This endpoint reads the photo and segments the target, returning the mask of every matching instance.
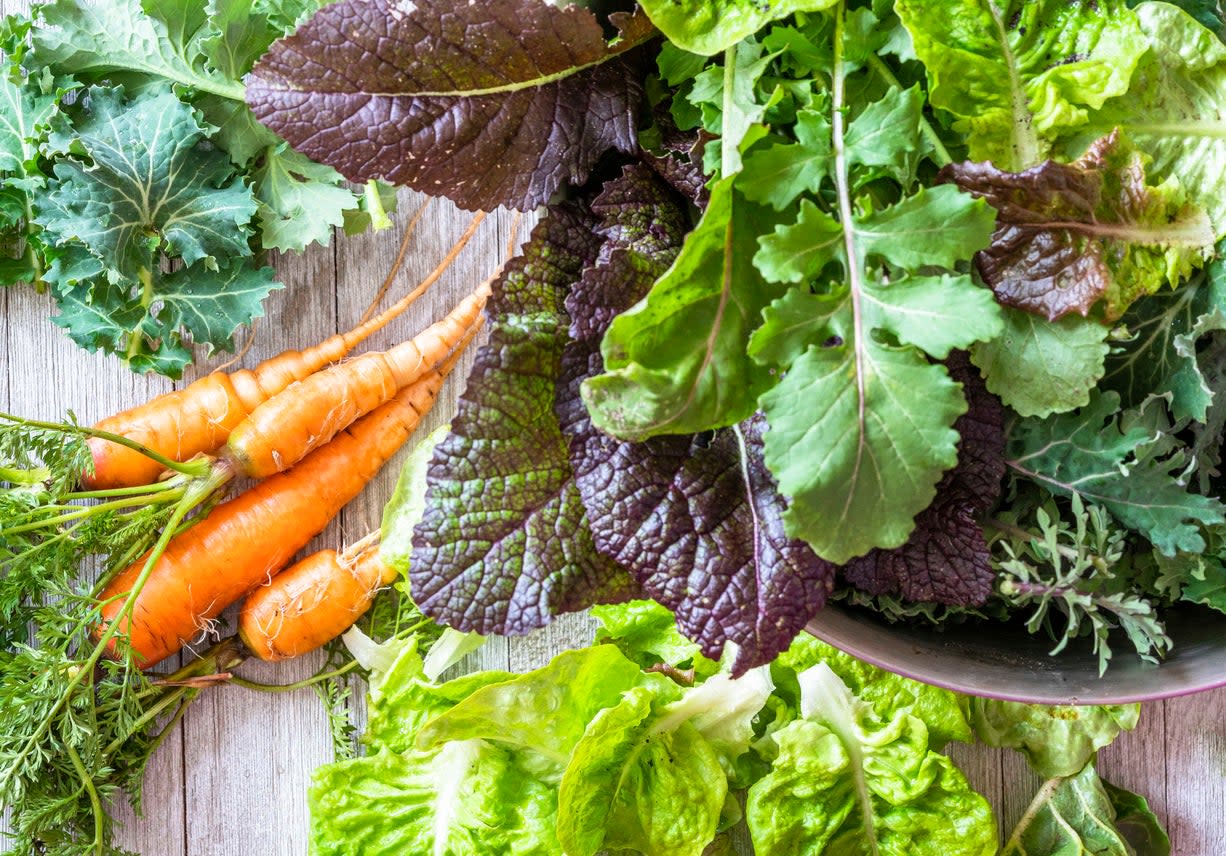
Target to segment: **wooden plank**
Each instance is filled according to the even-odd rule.
[[[1149,797],[1150,782],[1165,774],[1166,782],[1166,806],[1165,819],[1171,838],[1173,856],[1209,856],[1226,852],[1226,688],[1210,694],[1173,699],[1165,702],[1164,765],[1148,770],[1131,770],[1138,791]]]

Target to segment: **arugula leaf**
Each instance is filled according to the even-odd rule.
[[[1134,856],[1135,852],[1116,825],[1116,811],[1091,761],[1074,776],[1048,779],[1043,784],[1001,851],[1001,856],[1044,856],[1048,854],[1065,852],[1101,854],[1105,856]]]
[[[833,6],[837,0],[780,0],[769,5],[747,0],[646,0],[641,4],[649,18],[672,43],[685,50],[699,55],[710,56],[731,47],[773,21],[785,18],[795,13],[819,11]]]
[[[970,703],[976,738],[991,746],[1013,748],[1022,752],[1033,769],[1045,779],[1075,775],[1092,760],[1097,750],[1111,743],[1122,731],[1135,729],[1140,715],[1140,705],[1075,706],[1069,705],[1047,706],[972,697]]]
[[[520,256],[508,264],[486,309],[493,321],[489,344],[481,348],[447,437],[435,447],[428,477],[427,509],[415,530],[409,577],[414,598],[424,613],[456,629],[486,633],[522,633],[545,624],[556,614],[627,597],[638,589],[619,566],[595,551],[583,503],[574,482],[566,444],[553,409],[567,323],[563,303],[567,288],[594,259],[599,246],[590,215],[574,205],[551,208]]]
[[[831,129],[827,109],[806,108],[798,113],[793,131],[795,142],[774,143],[768,147],[756,147],[746,156],[743,176],[736,182],[741,194],[750,201],[770,206],[782,212],[804,193],[815,193],[819,191],[832,166]]]
[[[656,34],[645,16],[613,15],[621,37],[609,45],[595,15],[580,6],[556,7],[541,0],[511,0],[457,5],[445,0],[419,0],[407,14],[391,0],[341,0],[322,9],[292,35],[275,43],[247,78],[247,99],[256,116],[306,156],[329,165],[356,182],[379,178],[450,198],[462,207],[490,209],[504,204],[528,210],[544,201],[567,180],[581,184],[598,157],[610,148],[630,153],[636,148],[635,115],[642,91],[633,50]]]
[[[741,199],[735,192],[731,176],[712,185],[710,202],[700,222],[688,235],[678,257],[643,300],[618,316],[609,327],[602,344],[605,373],[584,381],[582,393],[594,426],[623,440],[639,441],[663,434],[690,434],[733,424],[747,418],[756,409],[756,399],[771,383],[770,372],[746,356],[746,344],[763,308],[780,292],[764,280],[752,262],[755,236],[762,231],[762,209]]]
[[[876,549],[845,564],[842,571],[845,580],[874,595],[897,593],[907,600],[978,606],[989,598],[995,574],[986,540],[977,518],[997,504],[1004,474],[1004,410],[999,401],[989,394],[961,351],[947,362],[952,378],[961,383],[969,408],[953,425],[958,434],[958,464],[944,475],[936,490],[937,498],[916,517],[915,530],[904,545],[894,550]]]
[[[972,362],[980,368],[989,391],[1023,416],[1042,417],[1071,410],[1086,404],[1105,370],[1105,360],[1109,350],[1107,340],[1110,328],[1096,320],[1067,316],[1054,323],[1045,321],[1030,313],[1006,307],[1003,312],[1004,331],[993,339],[976,345],[971,350]]]
[[[1107,320],[1118,318],[1134,301],[1169,284],[1175,286],[1209,255],[1216,237],[1204,212],[1187,203],[1182,187],[1171,179],[1157,187],[1147,185],[1142,155],[1123,142],[1117,131],[1095,142],[1081,158],[1068,165],[1049,160],[1020,173],[1005,173],[989,163],[954,164],[943,169],[940,177],[991,203],[999,214],[991,245],[976,255],[976,266],[1002,303],[1055,320],[1074,311],[1086,315],[1102,299]]]
[[[895,9],[912,38],[916,54],[927,70],[931,105],[954,116],[954,129],[965,135],[972,160],[991,161],[1003,170],[1020,171],[1044,159],[1052,138],[1089,122],[1090,114],[1110,98],[1126,93],[1136,65],[1149,46],[1136,17],[1121,0],[1070,4],[1054,0],[898,0]]]
[[[1226,234],[1226,108],[1226,44],[1180,9],[1162,2],[1145,2],[1134,10],[1150,46],[1138,64],[1129,90],[1106,102],[1082,132],[1063,146],[1065,153],[1073,156],[1084,150],[1091,140],[1117,128],[1152,159],[1148,171],[1152,180],[1163,181],[1174,176],[1194,202],[1207,210],[1218,238]]]
[[[1217,499],[1192,493],[1177,475],[1183,462],[1179,454],[1164,458],[1145,455],[1145,446],[1154,441],[1154,431],[1142,422],[1125,427],[1118,414],[1120,396],[1111,391],[1093,393],[1088,404],[1077,412],[1041,420],[1023,420],[1012,430],[1008,466],[1052,492],[1066,496],[1075,493],[1085,501],[1103,506],[1122,524],[1145,535],[1164,555],[1172,556],[1178,551],[1198,553],[1207,546],[1199,525],[1226,523],[1226,507]]]
[[[219,260],[251,256],[248,225],[257,210],[252,194],[222,153],[200,149],[205,132],[191,108],[179,100],[167,86],[155,86],[128,100],[120,88],[92,87],[88,92],[87,114],[74,125],[72,148],[80,154],[60,160],[36,220],[53,243],[80,242],[101,259],[107,269],[129,280],[139,280],[153,273],[159,252],[182,257],[187,266],[200,262],[215,270]]]

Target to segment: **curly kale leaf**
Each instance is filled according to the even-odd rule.
[[[342,0],[319,11],[293,35],[276,42],[247,78],[247,100],[258,118],[303,153],[358,182],[376,178],[449,197],[463,208],[488,210],[503,204],[528,210],[546,200],[566,181],[581,183],[599,156],[611,148],[630,153],[637,147],[635,118],[642,92],[635,48],[656,34],[645,16],[614,15],[621,37],[609,44],[596,16],[580,6],[557,7],[540,0],[456,4],[445,0],[419,0],[409,12],[391,0]]]
[[[1156,187],[1147,185],[1142,155],[1113,133],[1095,142],[1081,158],[1069,165],[1050,160],[1019,173],[1007,173],[988,163],[952,164],[943,170],[940,177],[989,202],[999,213],[991,244],[976,255],[977,268],[1002,303],[1055,320],[1074,311],[1084,316],[1102,300],[1105,318],[1116,319],[1138,298],[1178,284],[1210,253],[1215,239],[1212,226],[1202,209],[1188,203],[1182,187],[1173,180]]]
[[[600,244],[590,213],[573,204],[552,208],[535,230],[522,255],[511,262],[495,286],[488,310],[492,323],[489,343],[481,348],[449,433],[435,448],[428,474],[426,509],[415,529],[409,575],[413,596],[424,613],[442,623],[466,632],[519,634],[541,626],[560,613],[631,596],[638,588],[620,567],[596,551],[568,457],[567,444],[553,410],[568,322],[563,303],[568,288],[594,259]]]
[[[1089,403],[1078,411],[1042,420],[1031,419],[1020,422],[1012,432],[1007,464],[1012,470],[1058,495],[1077,495],[1085,502],[1102,506],[1123,525],[1144,535],[1165,555],[1172,556],[1179,552],[1198,553],[1207,546],[1201,527],[1226,522],[1226,507],[1217,499],[1191,492],[1180,476],[1186,462],[1180,450],[1166,455],[1152,453],[1161,447],[1162,433],[1143,418],[1130,418],[1130,413],[1119,414],[1119,394],[1108,391],[1092,393]]]

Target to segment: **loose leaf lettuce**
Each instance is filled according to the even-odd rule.
[[[996,853],[996,825],[989,805],[969,784],[949,759],[929,749],[927,729],[921,719],[902,712],[882,719],[854,696],[845,684],[823,663],[799,674],[801,717],[772,735],[780,750],[768,774],[750,787],[746,810],[756,852],[788,856],[813,853],[884,854],[895,856],[989,856]]]
[[[621,36],[610,45],[595,14],[579,6],[560,7],[538,0],[454,4],[446,0],[419,0],[407,11],[390,0],[342,0],[320,10],[294,34],[275,43],[247,79],[247,100],[258,118],[310,158],[329,165],[356,182],[379,178],[450,198],[464,209],[490,209],[502,204],[527,210],[547,200],[566,180],[580,185],[598,157],[611,147],[628,153],[635,149],[635,115],[642,90],[633,50],[656,33],[644,16],[614,15]]]
[[[1162,181],[1175,176],[1194,202],[1208,211],[1218,238],[1226,234],[1226,44],[1185,12],[1164,2],[1145,2],[1136,7],[1136,15],[1149,44],[1126,93],[1117,92],[1092,119],[1085,132],[1070,139],[1063,147],[1068,155],[1078,155],[1094,138],[1117,128],[1153,159],[1148,169],[1151,180]]]
[[[1035,165],[1046,156],[1052,138],[1088,123],[1090,114],[1110,98],[1126,93],[1136,65],[1149,46],[1136,17],[1121,0],[1086,2],[999,0],[899,0],[895,9],[912,37],[915,52],[927,70],[931,105],[954,116],[954,128],[965,136],[972,160],[991,161],[1003,170],[1018,171]]]
[[[599,245],[590,215],[574,205],[553,208],[535,229],[522,255],[512,261],[496,284],[487,310],[493,321],[489,344],[481,348],[447,437],[436,446],[428,477],[427,508],[415,531],[409,574],[414,599],[426,614],[457,629],[482,633],[522,633],[545,624],[556,614],[626,597],[637,590],[621,568],[594,549],[586,512],[573,479],[566,443],[553,410],[568,320],[563,305],[567,288],[594,259]]]
[[[1093,758],[1096,751],[1114,741],[1121,731],[1135,729],[1140,713],[1140,705],[1066,706],[1035,705],[981,698],[970,698],[972,719],[976,737],[987,745],[1017,749],[1023,753],[1034,770],[1045,779],[1074,776]]]
[[[1095,142],[1081,158],[1068,165],[1050,160],[1019,173],[1005,172],[988,163],[951,164],[940,175],[976,197],[986,199],[999,213],[991,245],[976,255],[976,266],[1002,303],[1055,320],[1074,311],[1084,316],[1102,300],[1105,318],[1115,320],[1138,298],[1177,284],[1207,257],[1215,240],[1213,229],[1203,211],[1188,203],[1180,183],[1170,179],[1158,187],[1147,185],[1142,155],[1122,141],[1117,131]]]
[[[781,0],[767,4],[743,0],[647,0],[642,5],[649,18],[672,43],[685,50],[707,56],[718,53],[751,35],[769,23],[799,12],[817,11],[831,7],[837,0]]]
[[[1053,778],[1045,782],[1005,844],[1000,856],[1044,856],[1061,853],[1091,853],[1103,856],[1135,856],[1135,852],[1116,824],[1116,811],[1091,761],[1073,777]]]

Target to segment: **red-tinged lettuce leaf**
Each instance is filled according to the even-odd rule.
[[[247,101],[258,118],[308,157],[333,167],[353,181],[380,179],[449,198],[466,209],[491,209],[503,204],[527,210],[545,201],[566,181],[582,183],[600,155],[611,148],[630,153],[637,147],[635,115],[642,95],[636,48],[656,34],[644,16],[614,15],[621,36],[610,45],[596,16],[580,6],[557,7],[542,0],[488,0],[478,3],[420,0],[410,7],[390,0],[343,0],[322,9],[292,35],[275,43],[247,79]]]
[[[997,227],[990,246],[976,255],[977,268],[1002,303],[1055,320],[1074,311],[1086,317],[1094,305],[1105,300],[1103,312],[1108,319],[1118,318],[1133,301],[1186,277],[1212,250],[1214,230],[1204,211],[1189,203],[1181,186],[1174,179],[1157,186],[1146,185],[1144,159],[1114,132],[1094,143],[1082,157],[1069,165],[1049,160],[1017,174],[1002,171],[989,162],[952,164],[944,168],[939,177],[987,201],[998,210]]]
[[[642,297],[679,252],[685,230],[684,212],[643,167],[631,168],[593,203],[609,239],[596,266],[588,269],[567,297],[572,339],[564,354],[557,409],[570,444],[575,480],[588,512],[596,547],[626,567],[649,595],[675,612],[681,631],[700,645],[705,655],[718,659],[726,642],[737,645],[734,675],[769,662],[790,643],[823,604],[833,582],[834,566],[819,559],[804,542],[786,536],[781,518],[786,507],[762,461],[760,418],[710,434],[660,436],[638,443],[626,443],[595,430],[579,396],[581,382],[602,370],[600,342],[611,319]]]
[[[457,629],[482,633],[521,634],[546,624],[557,614],[627,598],[638,591],[623,569],[596,552],[553,406],[568,322],[561,305],[567,289],[594,260],[600,244],[590,214],[574,204],[552,208],[533,232],[532,238],[496,284],[487,310],[492,323],[489,343],[480,350],[449,433],[435,449],[427,477],[426,511],[415,529],[409,575],[413,598],[426,615]]]
[[[956,352],[946,361],[952,377],[961,383],[970,409],[954,423],[959,436],[958,464],[941,479],[934,502],[917,516],[915,530],[904,546],[891,550],[877,549],[844,565],[843,574],[849,583],[872,594],[896,594],[907,600],[970,606],[983,604],[991,593],[994,575],[984,534],[976,518],[996,504],[1005,470],[1004,409],[999,400],[990,394],[964,352]]]

